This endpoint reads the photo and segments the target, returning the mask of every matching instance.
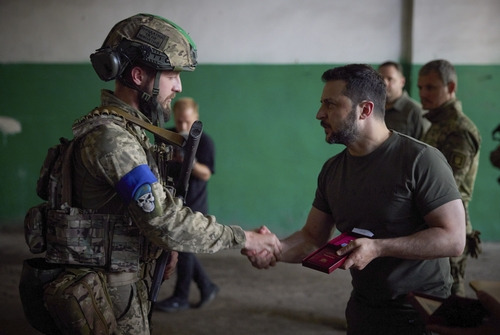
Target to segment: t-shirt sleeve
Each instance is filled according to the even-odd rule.
[[[430,146],[422,152],[414,162],[416,186],[416,202],[423,216],[427,215],[428,213],[446,203],[457,199],[461,199],[461,197],[450,166],[441,152],[435,148]]]
[[[330,165],[331,159],[324,164],[322,169],[317,179],[317,186],[312,206],[321,211],[326,213],[331,214],[331,211],[328,202],[326,194],[326,188],[327,182],[326,177],[328,172],[328,166]]]

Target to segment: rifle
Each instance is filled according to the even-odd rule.
[[[178,181],[175,185],[176,193],[176,197],[179,197],[184,203],[188,190],[190,177],[196,153],[203,129],[203,122],[196,120],[191,127],[188,137],[183,146],[184,152],[184,158],[182,164]],[[163,279],[165,269],[170,259],[170,252],[164,249],[156,262],[154,273],[152,278],[151,289],[149,294],[149,298],[151,305],[148,317],[150,324],[151,322],[152,314]]]

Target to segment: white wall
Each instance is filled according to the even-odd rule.
[[[478,64],[500,64],[500,0],[414,0],[413,24],[404,18],[403,11],[413,1],[401,0],[216,0],[156,0],[152,1],[112,0],[1,0],[0,5],[0,63],[33,62],[88,62],[89,54],[99,47],[113,24],[124,18],[140,12],[148,12],[169,18],[180,25],[191,35],[198,47],[200,63],[267,63],[271,64],[316,63],[339,63],[358,62],[377,63],[390,59],[422,63],[437,57],[447,58],[455,63]],[[405,36],[405,27],[413,25],[413,42],[411,35]]]
[[[447,59],[455,64],[500,64],[500,0],[416,0],[414,8],[413,63],[424,63],[432,59],[441,58]]]

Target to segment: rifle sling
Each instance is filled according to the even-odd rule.
[[[179,134],[160,127],[155,126],[136,117],[120,109],[113,106],[106,106],[105,108],[111,110],[121,116],[125,119],[147,130],[161,138],[170,143],[181,147],[184,145],[185,141],[184,137]]]

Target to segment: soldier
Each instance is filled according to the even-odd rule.
[[[462,256],[450,258],[451,270],[454,281],[451,294],[465,296],[464,278],[466,265],[467,254],[477,258],[480,251],[479,231],[473,230],[468,213],[468,205],[471,200],[478,167],[481,138],[478,130],[474,123],[462,112],[461,102],[456,98],[457,82],[457,76],[453,65],[445,60],[433,60],[422,67],[419,72],[418,83],[419,95],[424,109],[429,110],[425,117],[431,122],[431,126],[423,137],[423,141],[437,148],[443,153],[452,169],[456,183],[459,189],[466,212],[466,226],[467,242]]]
[[[403,73],[403,68],[399,63],[388,61],[379,66],[378,71],[384,79],[387,87],[386,91],[385,120],[387,127],[420,140],[423,133],[428,127],[428,121],[424,121],[422,116],[423,112],[419,103],[411,98],[404,89],[406,80]]]
[[[46,261],[67,266],[66,271],[44,290],[48,310],[63,333],[83,333],[83,327],[96,334],[95,322],[104,316],[106,327],[103,333],[150,334],[148,288],[154,262],[162,249],[196,253],[217,251],[229,248],[248,248],[255,251],[270,253],[279,259],[280,243],[275,234],[260,234],[256,231],[244,231],[241,227],[222,225],[212,216],[193,211],[176,198],[165,168],[172,152],[171,146],[163,144],[151,144],[144,129],[126,120],[131,117],[147,123],[155,122],[161,125],[169,117],[171,100],[182,90],[180,71],[194,71],[196,64],[196,46],[186,32],[174,23],[161,17],[147,14],[139,14],[118,22],[111,30],[100,49],[91,55],[92,64],[100,78],[106,81],[115,79],[115,91],[103,90],[101,94],[101,106],[74,124],[73,129],[75,137],[72,157],[73,173],[71,209],[63,204],[62,209],[68,213],[48,222]],[[70,273],[80,276],[77,271],[95,273],[103,280],[93,280],[90,287],[100,296],[95,299],[99,306],[94,309],[76,304],[60,304],[62,300],[56,300],[58,290],[71,278]],[[78,307],[84,311],[85,321],[76,326],[69,316],[77,313]],[[167,277],[176,261],[176,253],[172,252],[171,265],[165,273]],[[94,289],[101,284],[103,289]]]

